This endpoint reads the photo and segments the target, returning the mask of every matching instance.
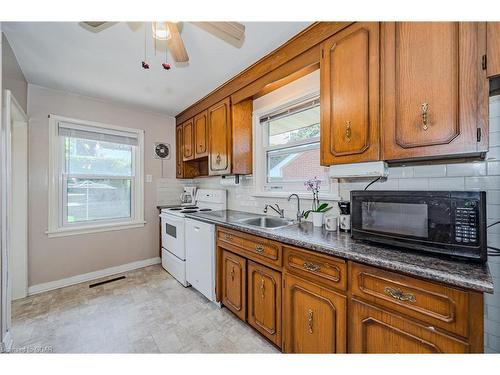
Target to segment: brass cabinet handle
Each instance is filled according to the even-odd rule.
[[[220,153],[217,153],[216,159],[216,163],[218,166],[221,162],[221,158]]]
[[[232,281],[234,281],[235,272],[234,271],[234,267],[232,267],[232,269],[230,273]]]
[[[428,130],[428,116],[429,104],[425,102],[421,105],[422,126],[422,128],[424,131]]]
[[[385,287],[384,289],[384,293],[399,301],[407,301],[412,303],[416,302],[416,298],[413,294],[409,293],[404,293],[402,290],[390,287]]]
[[[259,244],[260,245],[256,245],[255,247],[255,251],[258,253],[263,253],[264,251],[264,246]]]
[[[261,287],[260,285],[261,293],[261,298],[264,299],[265,297],[265,283],[264,278],[261,278]]]
[[[304,262],[303,266],[306,270],[310,271],[315,272],[319,271],[321,268],[319,265],[312,263],[308,262]]]
[[[351,121],[346,121],[346,125],[345,136],[346,142],[350,142],[352,138],[352,132],[351,125],[352,127]]]
[[[232,236],[229,234],[225,233],[224,235],[224,239],[228,240],[232,240]]]
[[[310,334],[314,333],[313,332],[313,311],[310,309],[309,308],[307,317],[308,323],[308,329]]]

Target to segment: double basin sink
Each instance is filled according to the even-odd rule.
[[[260,217],[255,217],[242,219],[238,220],[238,223],[262,228],[271,229],[277,229],[281,228],[295,224],[296,223],[292,220],[282,218],[267,216]]]

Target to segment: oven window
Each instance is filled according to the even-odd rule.
[[[176,227],[173,225],[166,223],[165,226],[166,234],[174,238],[176,238]]]
[[[381,202],[362,202],[362,229],[364,230],[411,236],[424,238],[428,238],[428,212],[426,204],[391,203]]]

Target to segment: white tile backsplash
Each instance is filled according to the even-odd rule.
[[[414,177],[443,177],[447,175],[447,167],[444,163],[440,165],[429,165],[417,166],[413,167],[414,173]]]
[[[447,176],[485,176],[487,173],[487,162],[475,162],[473,163],[467,163],[447,164]]]

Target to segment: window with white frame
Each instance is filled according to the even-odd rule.
[[[261,177],[264,191],[272,191],[295,192],[305,190],[304,181],[316,177],[322,181],[325,193],[329,193],[329,180],[326,168],[320,165],[320,103],[318,95],[300,99],[260,116],[259,121],[262,137],[261,144],[256,146],[261,148],[265,166],[265,175]]]
[[[143,192],[142,175],[143,131],[97,123],[51,116],[50,122],[51,134],[51,185],[49,191],[49,234],[99,230],[118,226],[143,225]]]

